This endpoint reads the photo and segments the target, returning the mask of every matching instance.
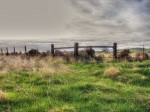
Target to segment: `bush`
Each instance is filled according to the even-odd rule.
[[[95,61],[98,62],[102,62],[103,60],[103,59],[102,55],[98,55],[94,57]]]
[[[130,54],[130,50],[128,49],[123,49],[118,55],[118,59],[121,60],[132,61],[132,59],[129,54]]]
[[[129,57],[129,53],[130,53],[129,49],[124,49],[118,54],[118,58],[128,58]]]
[[[28,51],[27,54],[27,55],[31,56],[35,56],[39,54],[40,54],[38,50],[34,49],[32,49]]]
[[[143,53],[136,53],[134,57],[133,58],[134,61],[139,61],[148,60],[149,59],[149,55],[146,53],[145,52],[143,57]]]
[[[88,56],[93,57],[95,56],[95,50],[91,48],[87,49],[85,49],[85,53],[86,52]]]

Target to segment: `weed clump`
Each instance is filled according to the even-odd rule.
[[[114,67],[110,67],[106,69],[104,74],[108,77],[115,77],[119,75],[120,71],[118,68]]]
[[[3,100],[7,99],[7,97],[6,93],[1,90],[0,91],[0,101],[4,101]]]

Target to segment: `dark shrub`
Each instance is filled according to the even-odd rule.
[[[87,49],[85,49],[85,53],[86,52],[88,56],[93,57],[95,56],[95,50],[91,48]]]
[[[129,57],[129,53],[130,53],[129,49],[125,49],[123,50],[118,54],[118,58],[128,58]]]
[[[28,51],[27,54],[27,55],[32,56],[36,56],[41,53],[37,52],[39,51],[35,49],[32,49]]]
[[[133,56],[134,61],[139,61],[148,60],[149,59],[149,55],[146,53],[145,52],[143,57],[143,53],[137,53],[136,53],[134,58]]]
[[[130,50],[128,49],[123,49],[118,55],[118,59],[124,61],[124,60],[127,61],[132,61],[132,59],[129,54],[130,54]]]
[[[103,59],[102,55],[98,55],[94,57],[95,61],[98,62],[102,62],[103,60]]]
[[[59,50],[55,50],[55,56],[64,56],[64,53],[63,52]]]

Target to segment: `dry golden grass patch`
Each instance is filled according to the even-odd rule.
[[[103,62],[109,62],[113,61],[113,57],[112,53],[108,52],[104,52],[100,53],[96,53],[96,56],[99,57],[100,56],[102,58]]]
[[[0,70],[0,74],[4,74],[8,73],[8,72],[7,68],[2,69]]]
[[[40,69],[39,67],[40,72],[44,74],[50,74],[61,73],[65,74],[63,73],[70,73],[74,70],[69,70],[71,69],[66,66],[62,64],[55,64],[57,65],[53,64],[55,65],[47,66],[46,65],[41,67]]]
[[[34,73],[37,73],[38,72],[42,74],[46,74],[50,75],[48,74],[63,73],[72,73],[72,71],[68,66],[64,64],[64,60],[63,59],[58,57],[59,58],[55,58],[55,59],[50,56],[44,57],[45,58],[37,57],[30,57],[30,58],[18,56],[3,56],[1,57],[0,58],[0,73],[7,73],[13,71],[30,71]]]
[[[112,66],[112,67],[107,68],[105,71],[105,75],[109,77],[114,77],[119,75],[120,71],[118,68]]]
[[[17,71],[22,70],[31,70],[35,65],[35,61],[31,59],[23,58],[22,58],[19,56],[14,57],[16,56],[4,56],[2,57],[1,57],[0,61],[0,65],[2,70],[12,71],[13,70]]]
[[[7,94],[1,90],[0,91],[0,101],[2,101],[6,99],[7,99]]]

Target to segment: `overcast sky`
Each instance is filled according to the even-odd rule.
[[[35,39],[51,39],[59,38],[90,39],[99,39],[103,38],[110,39],[108,38],[119,39],[127,39],[134,40],[138,38],[142,38],[150,40],[150,0],[0,0],[0,39],[28,39],[26,38]]]

